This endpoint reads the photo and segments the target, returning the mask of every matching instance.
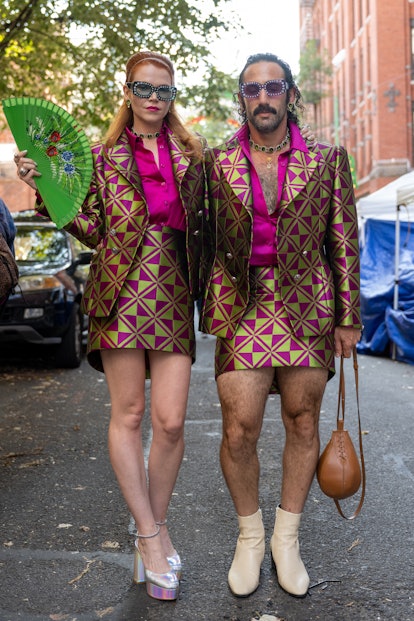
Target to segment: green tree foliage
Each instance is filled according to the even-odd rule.
[[[190,120],[194,130],[202,134],[211,145],[223,142],[235,129],[235,123],[237,116],[235,103],[235,93],[238,88],[237,78],[232,77],[210,66],[209,75],[209,81],[202,84],[184,87],[180,93],[180,102],[190,114]]]
[[[332,66],[327,51],[320,52],[316,41],[312,39],[307,41],[305,47],[300,56],[299,63],[299,74],[297,80],[305,103],[309,104],[318,105],[323,97],[328,94],[323,90],[323,86],[326,82],[326,78],[332,76]]]
[[[177,69],[183,76],[203,66],[202,85],[184,90],[180,103],[196,106],[200,113],[212,114],[224,120],[229,113],[222,96],[231,90],[232,80],[215,69],[209,61],[208,42],[220,36],[221,32],[232,27],[220,19],[219,5],[229,0],[210,0],[206,3],[177,0],[3,0],[0,4],[0,98],[15,96],[34,96],[47,98],[70,110],[90,134],[108,124],[120,99],[125,63],[129,56],[141,49],[155,50],[167,54],[174,62]],[[208,4],[211,11],[202,10]],[[215,82],[220,77],[220,85]]]

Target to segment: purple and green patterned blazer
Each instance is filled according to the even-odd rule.
[[[65,229],[87,246],[97,250],[92,260],[89,275],[82,301],[83,311],[91,316],[104,317],[111,313],[149,223],[149,214],[138,170],[125,131],[112,148],[107,148],[101,144],[93,147],[94,171],[91,186],[81,210]],[[190,291],[194,299],[198,298],[201,287],[200,267],[205,191],[203,164],[189,159],[184,153],[183,146],[168,129],[167,134],[174,175],[186,215],[186,252]]]
[[[291,149],[277,219],[277,240],[280,294],[294,333],[298,337],[333,333],[335,326],[361,327],[358,229],[354,194],[347,153],[343,147],[324,144],[318,144],[304,150]],[[224,338],[232,337],[246,309],[249,299],[249,259],[251,255],[253,207],[248,159],[243,155],[237,133],[223,145],[207,150],[205,163],[209,198],[209,227],[210,247],[206,253],[210,259],[207,274],[204,309],[201,325],[203,331]]]

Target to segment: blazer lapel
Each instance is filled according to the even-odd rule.
[[[321,158],[320,151],[311,151],[305,152],[296,149],[290,156],[285,179],[282,196],[280,204],[280,208],[286,207],[289,203],[293,202],[303,189],[311,180],[317,169]]]
[[[143,195],[143,190],[141,181],[136,164],[127,136],[124,131],[121,135],[115,145],[107,149],[106,158],[117,171],[134,187]]]
[[[171,156],[174,176],[176,181],[179,188],[182,184],[183,180],[190,163],[190,159],[183,152],[185,147],[173,136],[171,132],[167,132],[168,140]]]
[[[221,152],[218,156],[218,162],[221,167],[224,176],[230,186],[231,190],[240,201],[251,214],[253,213],[253,205],[252,196],[251,179],[248,161],[244,155],[241,147],[238,143],[233,149]]]

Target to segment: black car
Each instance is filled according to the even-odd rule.
[[[79,242],[64,230],[58,230],[54,224],[31,211],[13,214],[16,227],[15,254],[19,270],[19,283],[16,289],[0,312],[0,344],[27,343],[36,345],[47,346],[47,351],[53,354],[55,365],[59,367],[76,368],[81,364],[83,349],[83,334],[87,327],[87,319],[80,310],[80,303],[92,253]]]

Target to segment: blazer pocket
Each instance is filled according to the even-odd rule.
[[[83,296],[82,303],[83,312],[89,316],[106,317],[110,315],[118,299],[119,293],[130,270],[134,257],[127,249],[113,245],[110,248],[104,247],[93,257],[88,278]]]

